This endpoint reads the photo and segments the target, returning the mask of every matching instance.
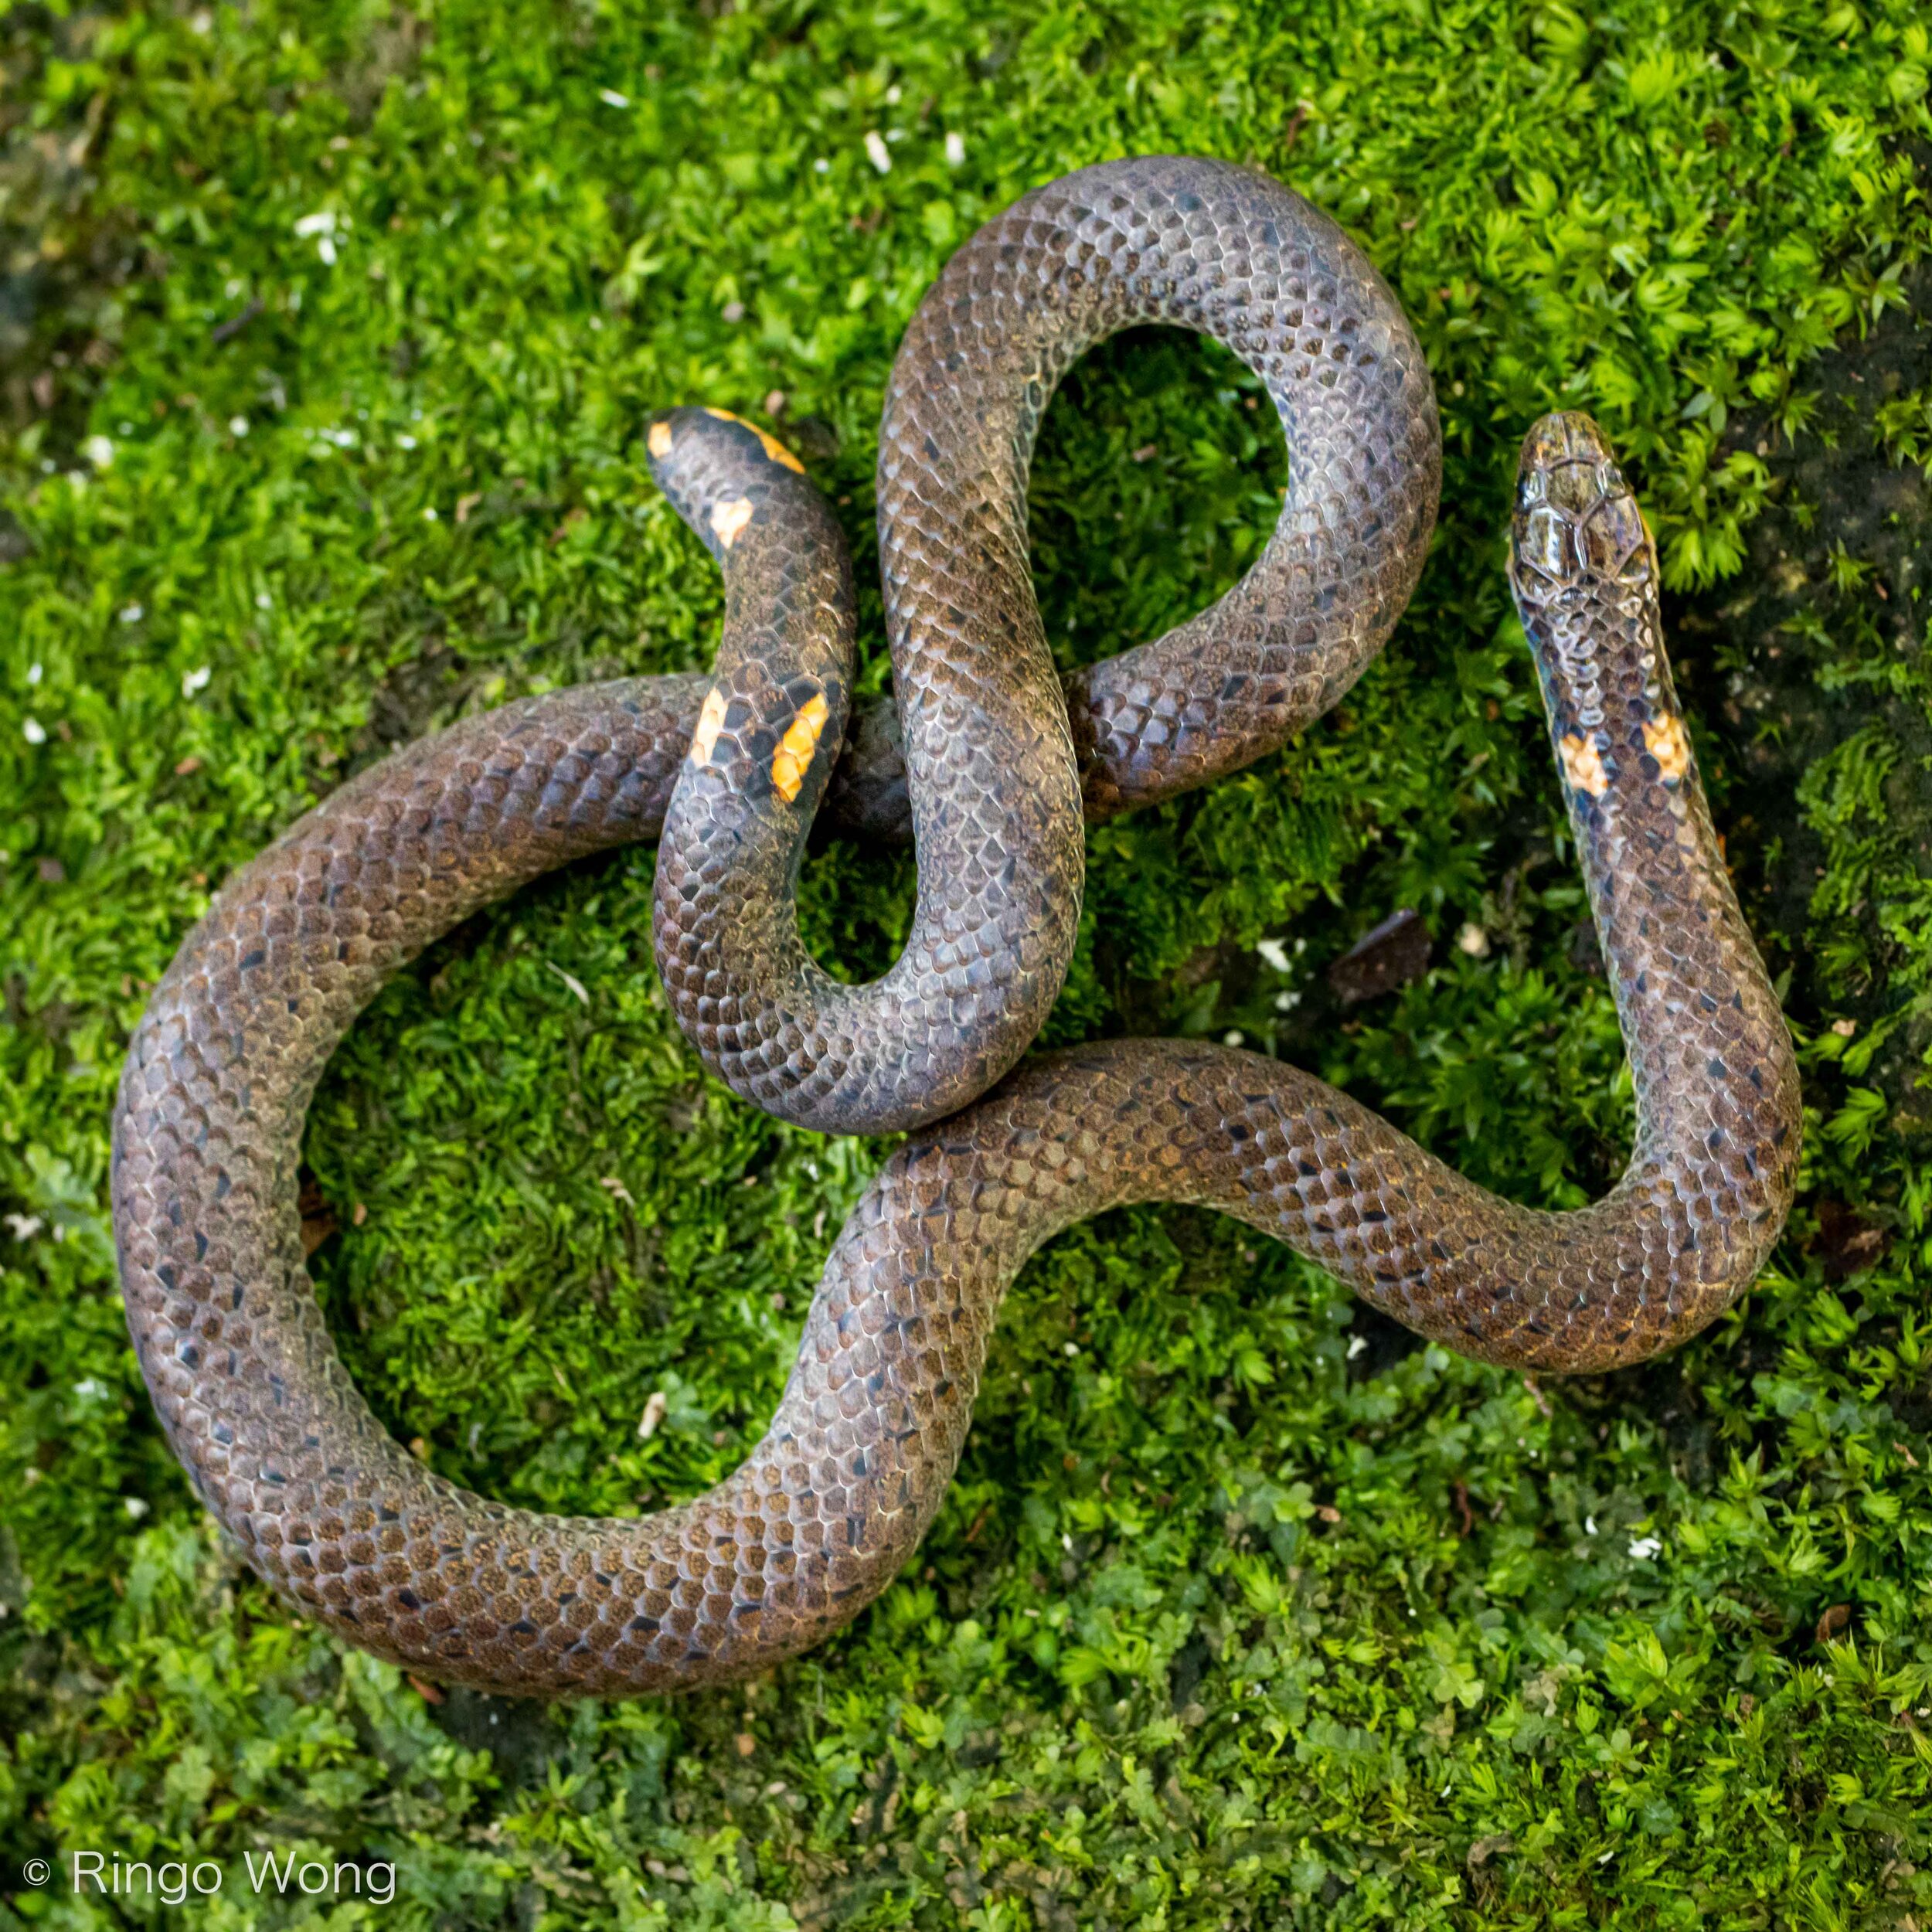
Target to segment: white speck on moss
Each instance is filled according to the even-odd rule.
[[[864,138],[865,151],[872,166],[882,176],[890,172],[892,165],[891,158],[884,140],[877,131],[868,131]]]
[[[29,715],[23,721],[22,733],[28,744],[37,746],[45,743],[47,734],[45,729],[36,719]]]
[[[209,685],[212,677],[212,668],[204,665],[185,673],[182,680],[182,691],[185,698],[192,698]]]
[[[590,997],[586,988],[580,980],[553,962],[546,961],[546,964],[578,1001],[587,1008],[591,1004]]]
[[[962,137],[956,132],[948,132],[945,137],[944,148],[944,158],[948,165],[955,167],[962,165],[965,158],[965,147]]]

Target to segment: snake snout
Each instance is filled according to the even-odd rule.
[[[1607,463],[1612,461],[1607,440],[1594,420],[1583,412],[1559,410],[1545,415],[1534,424],[1524,440],[1519,461],[1519,481],[1526,480],[1532,471],[1549,471],[1568,464]]]

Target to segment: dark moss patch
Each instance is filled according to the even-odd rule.
[[[1747,410],[1727,426],[1720,448],[1762,462],[1767,479],[1763,512],[1750,528],[1746,567],[1736,580],[1672,611],[1689,685],[1725,757],[1725,797],[1734,865],[1753,893],[1758,923],[1791,971],[1799,1010],[1825,1009],[1880,1043],[1852,1056],[1915,1131],[1932,1124],[1932,1098],[1923,1081],[1932,1033],[1920,911],[1932,872],[1932,730],[1926,709],[1927,594],[1932,566],[1932,441],[1925,424],[1932,395],[1932,282],[1921,271],[1900,279],[1879,317],[1842,339],[1808,370],[1795,435],[1770,412]]]

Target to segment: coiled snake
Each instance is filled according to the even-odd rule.
[[[1117,1203],[1162,1199],[1209,1204],[1288,1243],[1408,1326],[1487,1361],[1571,1371],[1630,1362],[1692,1335],[1747,1289],[1783,1223],[1798,1153],[1799,1096],[1789,1038],[1719,856],[1661,641],[1655,552],[1628,486],[1586,418],[1546,417],[1523,447],[1511,563],[1635,1080],[1639,1128],[1628,1172],[1606,1199],[1574,1213],[1532,1213],[1478,1189],[1346,1096],[1268,1058],[1182,1041],[1119,1040],[1037,1057],[1010,1073],[1056,998],[1074,938],[1083,866],[1082,825],[1243,766],[1330,705],[1383,645],[1417,581],[1437,505],[1440,434],[1424,359],[1392,294],[1334,223],[1266,176],[1208,160],[1155,158],[1093,167],[1026,196],[958,253],[918,310],[893,369],[879,440],[878,517],[898,713],[846,723],[853,638],[849,563],[830,512],[781,444],[721,413],[680,409],[648,426],[655,474],[724,567],[727,617],[713,675],[618,680],[512,704],[401,751],[349,782],[227,883],[158,986],[131,1047],[116,1113],[112,1190],[131,1332],[168,1440],[253,1565],[345,1639],[440,1679],[519,1694],[634,1693],[740,1677],[808,1648],[887,1586],[929,1525],[957,1462],[999,1300],[1027,1256],[1060,1229]],[[502,1507],[437,1478],[386,1435],[339,1363],[304,1270],[295,1192],[304,1112],[332,1046],[389,973],[466,916],[553,866],[659,831],[657,953],[675,1012],[710,1067],[761,1107],[828,1131],[927,1127],[889,1159],[835,1244],[770,1430],[737,1473],[698,1500],[634,1520],[561,1519]],[[1161,640],[1060,682],[1029,580],[1025,492],[1034,434],[1056,378],[1094,340],[1146,320],[1205,330],[1264,379],[1284,424],[1291,469],[1278,529],[1254,568],[1210,611]],[[834,982],[801,947],[791,900],[806,828],[827,789],[848,824],[917,838],[919,901],[905,956],[871,987]]]

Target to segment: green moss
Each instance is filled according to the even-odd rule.
[[[1924,464],[1932,379],[1909,302],[1926,218],[1927,36],[1910,1],[1665,6],[218,6],[15,11],[5,29],[0,282],[0,1923],[158,1923],[157,1905],[14,1890],[23,1859],[95,1848],[223,1860],[209,1924],[554,1927],[1902,1926],[1932,1908],[1922,551],[1869,492],[1815,487],[1805,465],[1855,441],[1874,475]],[[1582,915],[1533,691],[1500,569],[1515,440],[1556,404],[1595,410],[1631,461],[1681,606],[1680,654],[1713,782],[1774,971],[1788,971],[1816,1117],[1793,1237],[1745,1308],[1665,1364],[1600,1381],[1534,1387],[1412,1348],[1278,1250],[1181,1212],[1121,1213],[1074,1231],[1030,1269],[1002,1324],[967,1458],[940,1523],[896,1588],[852,1631],[744,1692],[556,1711],[426,1700],[290,1618],[221,1552],[158,1437],[122,1328],[105,1240],[105,1136],[117,1066],[140,1004],[213,885],[298,811],[386,747],[508,696],[707,651],[720,607],[709,564],[650,488],[635,430],[648,407],[685,398],[770,420],[767,397],[835,500],[869,576],[872,426],[906,318],[951,249],[1025,188],[1111,155],[1182,148],[1253,159],[1344,219],[1414,317],[1444,407],[1444,531],[1415,607],[1382,662],[1302,744],[1197,798],[1092,839],[1088,927],[1053,1032],[1239,1031],[1345,1083],[1471,1172],[1525,1201],[1569,1202],[1614,1172],[1629,1131],[1608,997],[1575,930]],[[360,1381],[439,1469],[511,1499],[573,1511],[688,1495],[730,1468],[781,1380],[804,1298],[878,1147],[790,1133],[700,1077],[653,984],[647,934],[651,855],[624,852],[549,881],[439,947],[355,1029],[319,1100],[308,1157],[337,1228],[315,1266]],[[1035,502],[1042,597],[1070,658],[1136,641],[1207,601],[1266,536],[1281,480],[1279,440],[1225,357],[1137,336],[1091,358],[1049,413]],[[811,872],[807,917],[844,968],[869,970],[903,930],[904,864],[835,849]],[[1418,907],[1437,937],[1427,979],[1351,1015],[1325,999],[1321,968],[1397,906]],[[397,1903],[344,1910],[255,1899],[245,1852],[394,1858]],[[1885,332],[1915,371],[1862,404],[1836,345]],[[1277,974],[1252,951],[1265,936],[1307,946]]]

